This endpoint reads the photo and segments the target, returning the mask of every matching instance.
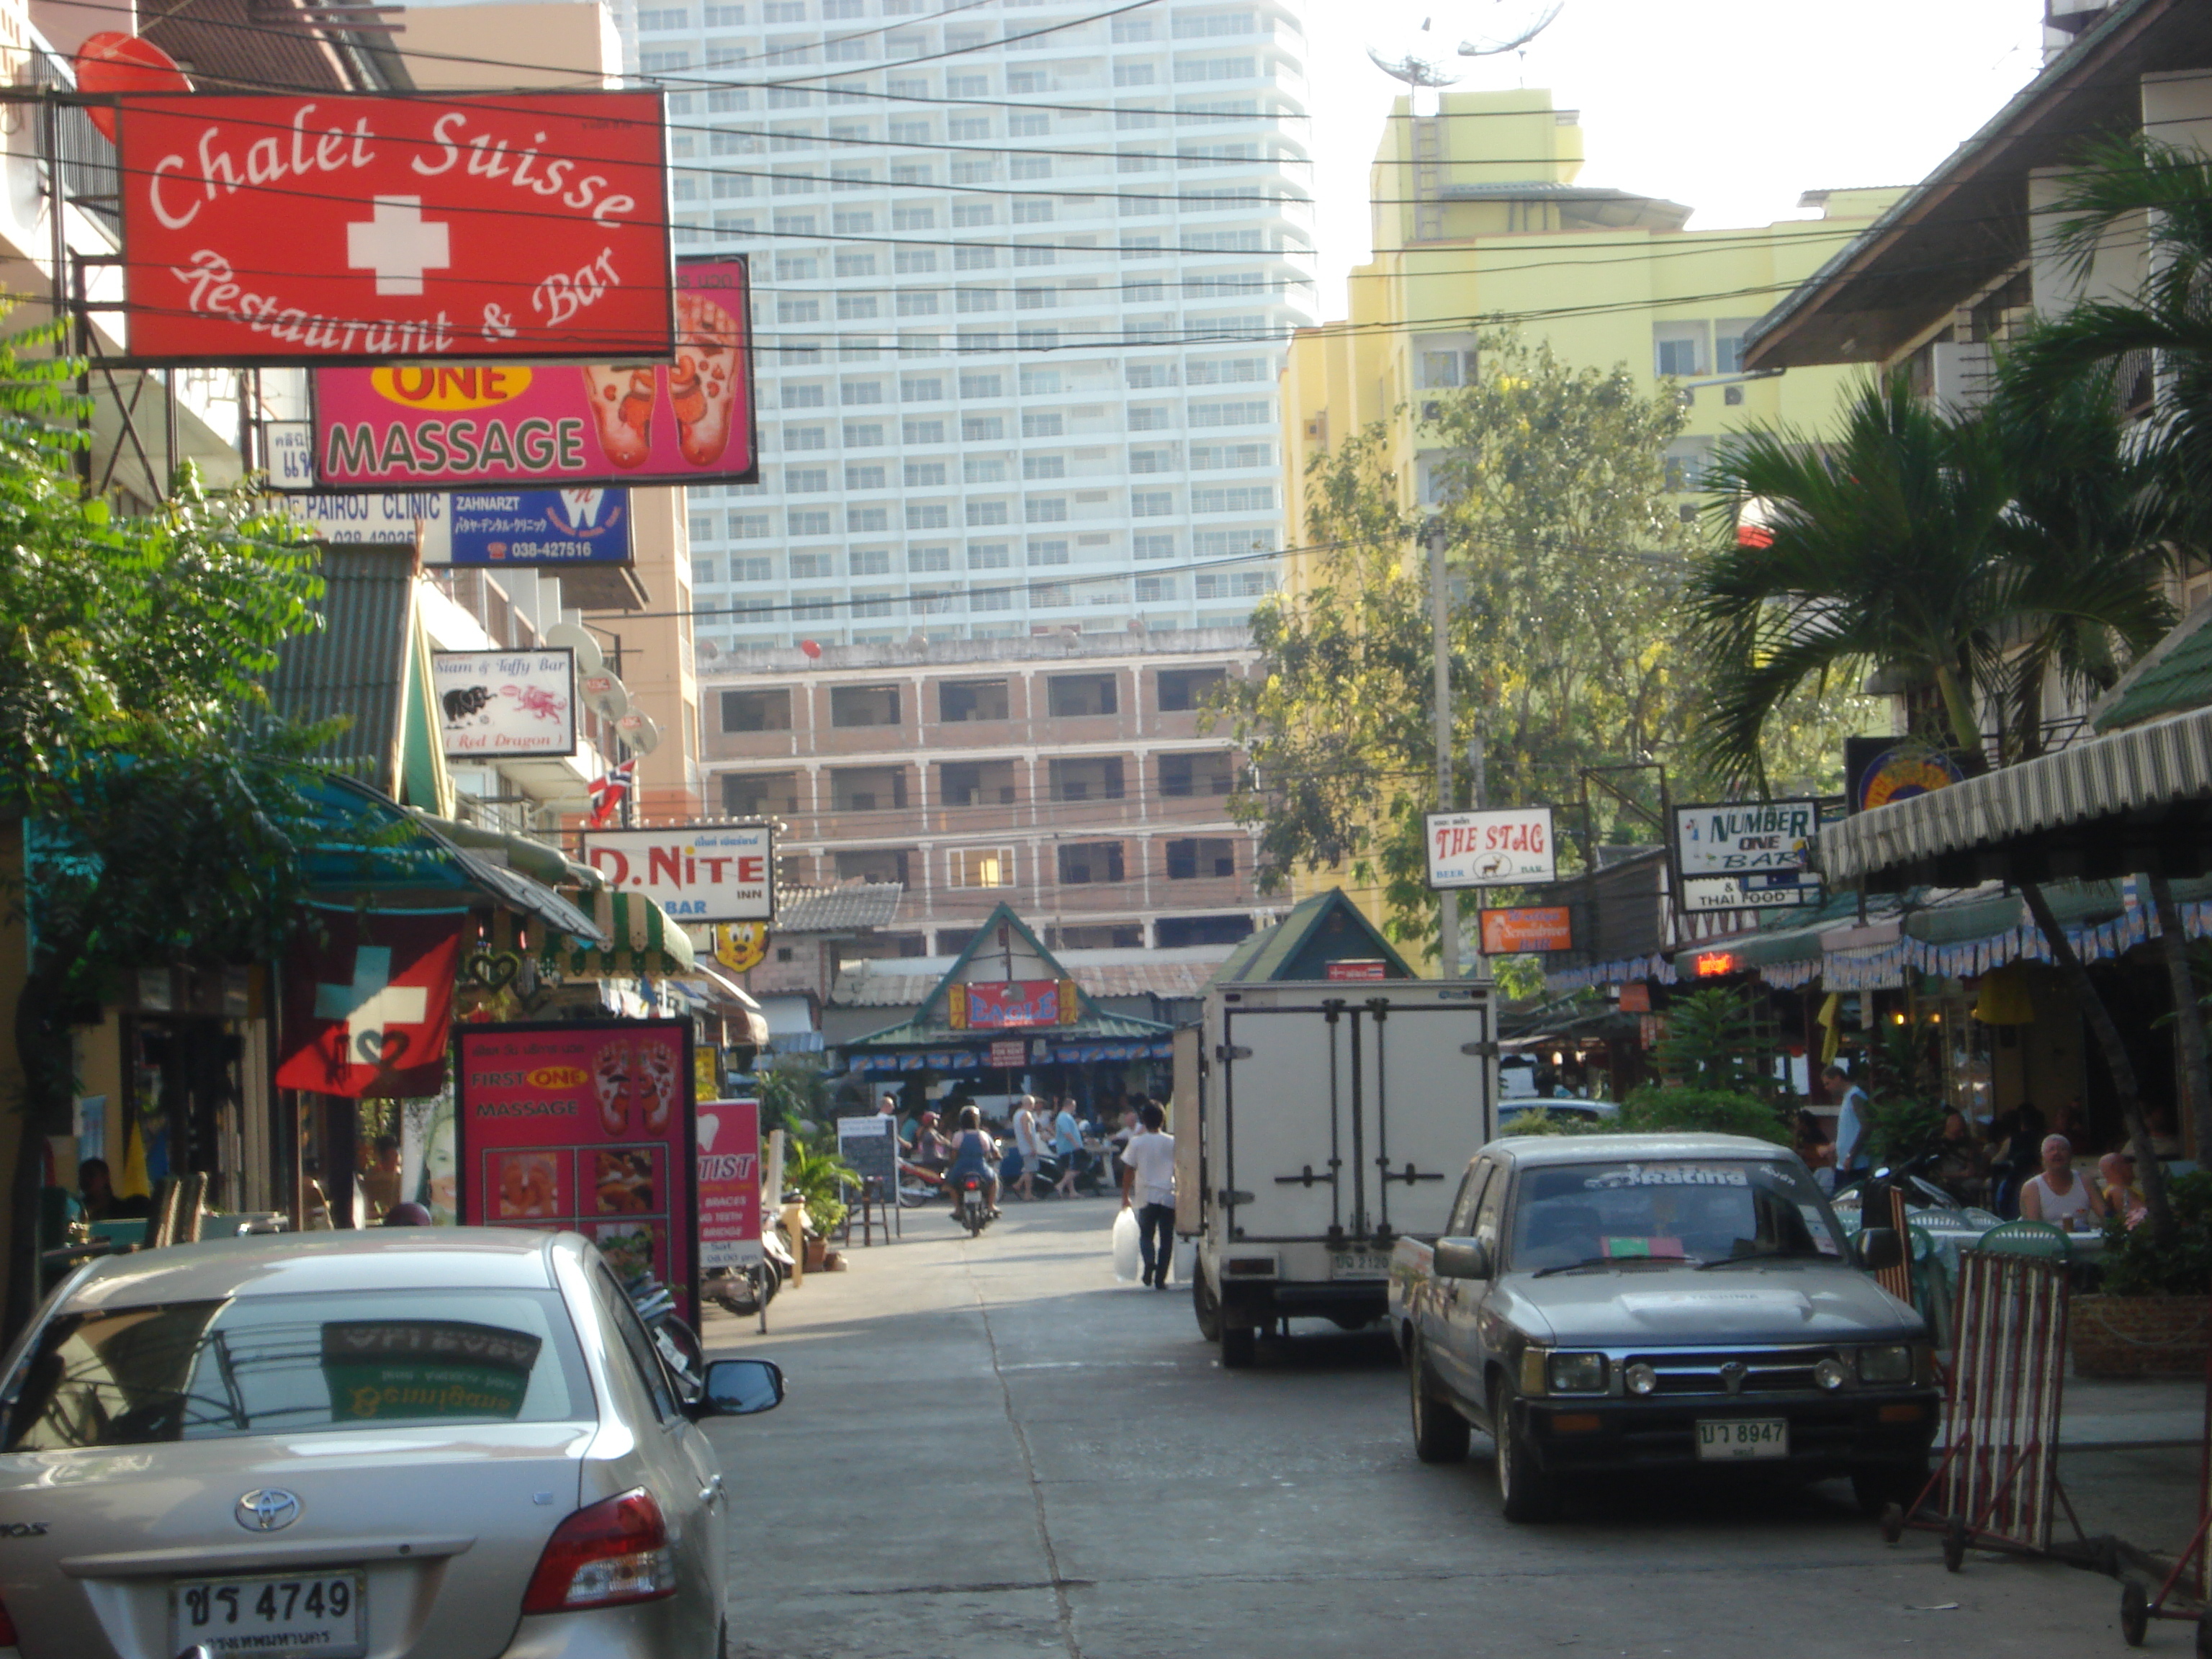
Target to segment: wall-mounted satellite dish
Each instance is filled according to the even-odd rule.
[[[615,723],[630,748],[641,755],[649,755],[659,747],[662,734],[658,724],[641,710],[634,708]]]
[[[548,647],[569,649],[574,653],[577,672],[584,675],[596,674],[604,667],[604,658],[600,647],[588,629],[577,623],[562,623],[549,629],[544,637]]]
[[[580,689],[585,703],[603,719],[617,722],[629,711],[630,704],[626,689],[616,676],[603,671],[584,675],[580,681]]]

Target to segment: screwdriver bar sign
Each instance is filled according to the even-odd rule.
[[[155,363],[373,362],[434,358],[672,359],[676,337],[661,95],[656,92],[571,91],[448,97],[169,94],[124,94],[118,105],[126,310],[131,356]]]
[[[1436,890],[1547,883],[1556,878],[1552,810],[1548,805],[1425,815],[1429,887]]]

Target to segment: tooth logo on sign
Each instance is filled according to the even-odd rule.
[[[719,1115],[708,1114],[700,1117],[697,1127],[698,1146],[702,1152],[711,1152],[721,1128],[721,1120]]]

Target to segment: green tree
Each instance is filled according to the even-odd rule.
[[[29,933],[28,969],[12,1024],[23,1079],[14,1177],[6,1329],[18,1329],[33,1307],[41,1155],[47,1134],[66,1132],[74,1094],[72,1028],[96,1018],[118,976],[140,964],[216,964],[275,957],[294,924],[316,816],[303,752],[321,732],[286,730],[268,719],[261,684],[283,638],[309,625],[319,583],[295,528],[266,514],[250,493],[209,494],[187,468],[161,514],[123,520],[82,494],[72,462],[81,406],[68,387],[76,365],[26,353],[53,339],[44,332],[0,342],[0,540],[10,555],[0,569],[0,816],[22,836],[24,862],[9,878]]]
[[[1442,397],[1422,438],[1441,452],[1431,465],[1433,509],[1448,532],[1454,747],[1459,756],[1479,732],[1486,759],[1486,804],[1577,801],[1584,765],[1656,760],[1680,766],[1682,735],[1698,725],[1703,667],[1683,642],[1682,594],[1694,530],[1681,524],[1668,497],[1664,452],[1683,421],[1676,398],[1641,394],[1626,368],[1581,369],[1501,334],[1486,337],[1477,383]],[[1262,603],[1253,619],[1261,672],[1226,692],[1237,738],[1254,759],[1256,784],[1231,809],[1260,829],[1260,878],[1271,889],[1296,872],[1342,871],[1358,885],[1381,885],[1395,938],[1432,940],[1438,911],[1425,885],[1420,818],[1435,807],[1432,645],[1423,515],[1403,506],[1407,483],[1392,469],[1388,428],[1380,423],[1312,458],[1306,474],[1311,585]],[[1784,776],[1839,772],[1842,729],[1833,711],[1804,697],[1768,738]],[[1626,810],[1599,802],[1594,840],[1644,839],[1651,833]],[[1629,791],[1656,813],[1655,773]],[[1468,767],[1455,767],[1459,805],[1468,801]],[[1694,775],[1674,780],[1676,793],[1699,784]]]

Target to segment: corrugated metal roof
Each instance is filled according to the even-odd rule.
[[[316,632],[296,635],[284,643],[269,685],[272,703],[279,714],[305,725],[343,716],[350,724],[315,751],[313,758],[346,770],[388,796],[398,796],[404,726],[403,705],[414,618],[414,553],[411,548],[351,545],[325,548],[321,566],[327,592],[314,607],[325,624]]]
[[[1098,999],[1149,995],[1169,999],[1200,997],[1211,975],[1212,963],[1172,962],[1155,963],[1123,963],[1063,966],[1086,994]],[[878,964],[842,970],[835,978],[829,999],[832,1005],[847,1007],[918,1007],[939,982],[940,975],[881,971]]]
[[[173,56],[193,80],[194,90],[259,92],[273,86],[300,92],[370,89],[372,83],[342,48],[329,44],[307,27],[299,9],[278,0],[173,0],[142,15],[140,33]]]
[[[2092,712],[2092,725],[2101,732],[2137,725],[2162,716],[2212,704],[2212,605],[2206,605],[2178,626],[2126,674]]]
[[[895,918],[905,889],[899,884],[857,882],[832,888],[784,890],[779,893],[774,930],[778,934],[855,932],[888,925]]]

